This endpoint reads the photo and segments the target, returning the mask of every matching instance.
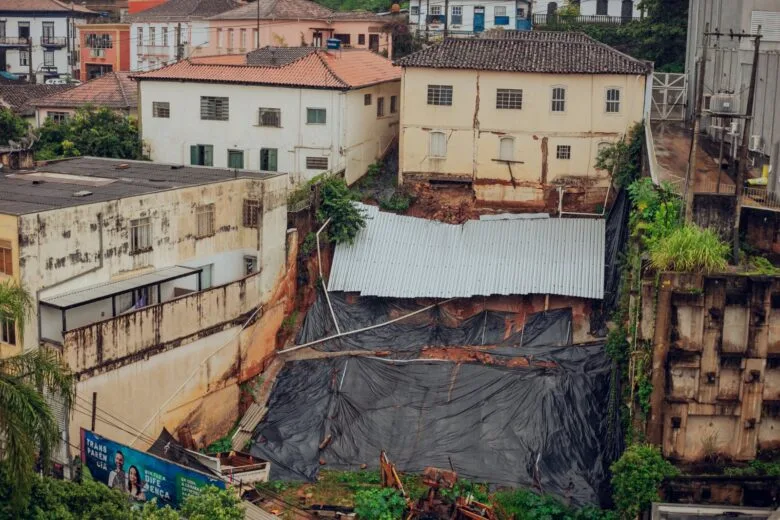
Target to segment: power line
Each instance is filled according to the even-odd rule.
[[[97,406],[95,406],[96,411],[97,411],[127,427],[135,430],[143,435],[143,432],[128,422],[116,416]],[[83,402],[82,406],[86,406],[88,410],[93,404],[85,398],[77,395],[77,399],[79,399]],[[153,442],[157,440],[147,435],[146,437]]]

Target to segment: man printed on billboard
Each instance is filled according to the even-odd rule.
[[[108,480],[108,487],[119,490],[126,493],[127,491],[127,476],[124,470],[124,454],[120,451],[115,452],[115,469],[110,472]]]

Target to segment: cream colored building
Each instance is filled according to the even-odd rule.
[[[608,172],[597,170],[594,165],[600,147],[621,139],[633,124],[643,119],[649,66],[579,33],[519,32],[499,39],[450,40],[406,57],[396,62],[403,67],[399,181],[463,182],[471,184],[479,200],[500,204],[537,203],[548,206],[557,204],[558,188],[603,192],[610,181]]]

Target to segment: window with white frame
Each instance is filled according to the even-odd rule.
[[[12,345],[16,345],[16,321],[9,319],[5,318],[0,320],[0,340],[4,343]]]
[[[494,9],[494,16],[507,16],[506,12],[507,14],[506,6],[495,6]]]
[[[463,6],[452,6],[451,11],[451,23],[454,25],[462,25]]]
[[[216,41],[217,47],[218,49],[223,47],[222,33],[222,29],[217,28],[216,33]]]
[[[131,253],[137,253],[147,251],[152,249],[151,220],[148,216],[144,218],[134,219],[130,220],[130,231]]]
[[[10,240],[0,240],[0,272],[1,272],[7,275],[13,275],[13,265],[12,244]]]
[[[144,27],[141,26],[137,27],[137,33],[136,44],[137,46],[141,46],[145,43],[143,41],[144,33],[143,28]]]
[[[162,27],[161,30],[161,34],[162,46],[167,47],[168,45],[168,31],[167,27]]]
[[[606,91],[606,113],[620,113],[620,98],[621,92],[619,88],[608,88]]]
[[[275,127],[281,127],[281,110],[277,108],[263,108],[259,108],[258,126]]]
[[[442,6],[440,5],[432,5],[434,6],[430,6],[430,11],[429,15],[434,16],[440,16],[442,13]]]
[[[201,238],[211,236],[214,234],[215,226],[215,205],[213,203],[209,204],[200,205],[196,208],[197,230],[197,238]]]
[[[562,160],[569,160],[571,157],[571,145],[557,145],[556,158]]]
[[[510,137],[504,137],[500,139],[499,159],[503,161],[514,161],[514,139]]]
[[[29,66],[30,62],[29,63],[30,58],[29,51],[27,50],[19,50],[19,62],[20,66]]]
[[[152,103],[153,113],[153,117],[158,118],[170,118],[170,102],[156,102],[156,101]]]
[[[496,109],[522,109],[522,103],[523,93],[522,89],[497,89],[496,100]]]
[[[326,109],[322,108],[307,108],[307,124],[326,124],[327,118],[326,113]]]
[[[427,104],[431,105],[450,106],[452,105],[453,93],[453,87],[448,85],[427,85]]]
[[[246,33],[247,33],[246,29],[240,29],[240,48],[242,49],[246,49]]]
[[[155,46],[156,42],[156,28],[154,27],[150,27],[149,30],[149,45]]]
[[[410,9],[410,14],[413,16],[418,16],[419,14],[419,6],[411,6]]]
[[[566,106],[566,87],[552,87],[552,95],[551,110],[554,112],[565,112]]]
[[[232,29],[228,29],[227,32],[227,45],[228,49],[233,49],[234,47],[234,30]]]
[[[51,120],[56,123],[62,123],[66,122],[69,116],[68,112],[54,111],[47,111],[47,118]]]
[[[447,142],[445,133],[443,132],[434,131],[430,133],[429,155],[433,158],[445,158],[447,153]]]

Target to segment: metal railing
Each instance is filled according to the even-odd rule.
[[[742,205],[746,206],[771,209],[776,210],[780,210],[780,197],[773,193],[767,191],[766,187],[746,187],[743,191],[743,198]]]
[[[545,14],[533,14],[533,26],[558,25],[598,24],[603,25],[619,25],[629,23],[639,18],[602,15],[563,15],[555,14],[551,15]]]
[[[14,37],[0,36],[0,45],[13,46],[28,46],[30,43],[30,39],[21,37]]]
[[[708,181],[698,181],[694,186],[694,193],[719,194],[734,195],[736,188],[730,179],[725,178],[719,183],[716,181],[706,180]],[[724,178],[725,174],[723,174]]]
[[[63,47],[67,46],[67,37],[43,36],[40,39],[40,43],[42,46],[57,47]]]

